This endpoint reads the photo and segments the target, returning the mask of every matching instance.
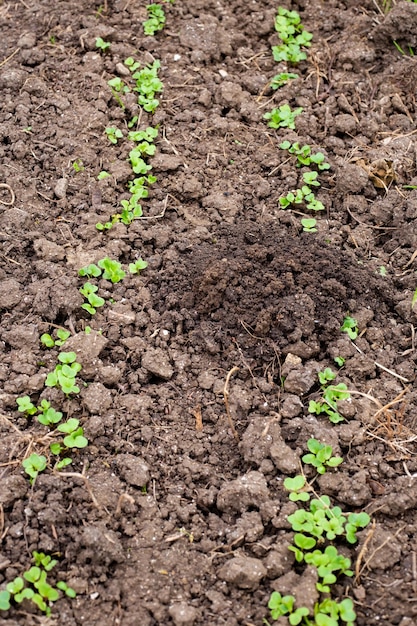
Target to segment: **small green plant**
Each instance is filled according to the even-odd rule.
[[[282,43],[271,48],[275,62],[286,62],[295,64],[307,58],[304,48],[311,46],[311,42],[313,35],[304,29],[299,14],[295,11],[291,11],[279,6],[277,15],[275,19],[275,28]]]
[[[285,84],[291,80],[298,78],[298,74],[292,73],[281,73],[276,75],[275,75],[270,82],[270,87],[274,90],[276,90],[280,88],[285,85]]]
[[[268,120],[268,126],[275,129],[286,127],[291,129],[295,129],[295,118],[302,113],[302,107],[297,107],[296,109],[292,110],[288,104],[284,104],[279,107],[275,108],[271,111],[264,114],[264,119]]]
[[[100,49],[102,52],[106,52],[110,47],[111,44],[108,42],[104,41],[101,37],[97,37],[95,42],[96,48]]]
[[[54,339],[50,334],[46,333],[41,335],[40,340],[43,345],[48,348],[52,348],[55,346],[62,346],[65,342],[71,335],[70,331],[59,328],[53,333],[57,337]]]
[[[84,171],[85,168],[81,159],[76,159],[72,164],[72,166],[75,172],[78,173]]]
[[[413,310],[417,301],[417,289],[416,289],[413,294],[412,300],[411,303],[411,310]]]
[[[359,332],[358,323],[356,319],[348,315],[344,318],[343,323],[341,327],[341,331],[347,334],[351,340],[355,340],[358,336]]]
[[[336,364],[340,367],[344,367],[343,366],[345,363],[346,359],[344,357],[338,356],[333,358]]]
[[[123,134],[121,130],[115,127],[108,127],[104,130],[109,140],[112,144],[117,144],[119,139],[123,138]]]
[[[152,36],[158,31],[163,30],[166,20],[165,12],[161,4],[157,4],[153,3],[146,6],[148,14],[148,19],[143,22],[143,27],[145,35]]]
[[[277,591],[272,592],[268,605],[272,619],[277,620],[286,616],[290,625],[313,626],[354,626],[356,616],[351,598],[346,598],[339,602],[331,598],[332,587],[337,581],[338,576],[344,575],[349,577],[353,575],[350,559],[341,554],[331,542],[344,539],[351,544],[357,543],[357,531],[364,528],[371,522],[368,513],[344,513],[340,507],[332,505],[330,499],[327,495],[318,496],[313,490],[312,483],[308,484],[304,474],[285,479],[284,486],[289,492],[290,500],[304,505],[299,508],[287,518],[294,532],[293,544],[288,549],[293,552],[299,566],[305,564],[315,568],[318,580],[315,586],[321,595],[314,607],[312,614],[305,606],[296,608],[294,595],[283,596]],[[329,462],[331,466],[338,466],[343,459],[333,456],[331,447],[311,438],[308,443],[310,454],[303,456],[302,460],[319,468]],[[333,377],[330,370],[322,373],[324,381],[331,381]],[[315,462],[321,454],[324,454],[320,464]],[[268,621],[264,619],[264,623],[269,625]]]
[[[66,435],[63,440],[64,445],[68,448],[85,448],[88,444],[88,440],[85,438],[83,428],[79,426],[79,419],[71,418],[66,422],[58,425],[57,429]]]
[[[101,270],[98,266],[94,264],[89,265],[82,268],[78,271],[79,276],[84,277],[97,277],[101,276]]]
[[[158,76],[158,72],[160,68],[160,61],[156,60],[137,72],[139,65],[133,58],[129,57],[125,62],[126,66],[133,72],[132,76],[136,83],[133,89],[135,91],[139,94],[138,99],[138,103],[145,111],[153,114],[159,105],[159,101],[155,96],[163,90],[163,85]]]
[[[31,455],[22,461],[22,465],[26,473],[30,476],[30,480],[31,484],[35,481],[39,473],[45,470],[47,465],[47,460],[45,456],[32,453]]]
[[[104,170],[100,172],[97,177],[97,180],[104,180],[106,178],[110,177],[111,175],[110,173]]]
[[[47,400],[43,399],[41,402],[40,406],[37,407],[38,412],[37,419],[38,422],[44,425],[52,427],[61,421],[63,416],[61,412],[55,410]]]
[[[82,368],[81,364],[76,361],[76,352],[63,352],[58,355],[59,364],[55,367],[54,371],[49,373],[45,381],[45,385],[48,387],[58,387],[67,395],[74,393],[79,393],[80,389],[75,383],[75,379],[78,373]]]
[[[148,265],[148,263],[140,258],[136,261],[134,263],[130,263],[129,266],[129,271],[132,275],[133,274],[139,275],[141,271],[145,269]]]
[[[18,407],[18,411],[22,413],[26,413],[27,417],[33,415],[37,413],[37,409],[32,403],[29,396],[25,395],[25,396],[17,398],[16,403],[17,401]]]
[[[94,315],[99,307],[101,307],[105,304],[105,300],[101,297],[97,295],[98,287],[89,282],[87,282],[79,289],[80,293],[88,300],[81,307],[92,315]]]
[[[113,97],[122,109],[124,110],[125,106],[122,99],[122,95],[130,92],[129,88],[120,77],[115,77],[111,79],[107,83],[111,89]]]
[[[330,169],[330,164],[325,161],[325,156],[322,152],[312,153],[310,145],[299,146],[301,145],[297,142],[292,144],[286,140],[280,144],[279,148],[286,150],[291,154],[295,155],[297,159],[296,163],[297,167],[316,165],[320,171]]]
[[[315,211],[321,211],[325,209],[324,205],[315,197],[314,193],[308,185],[302,185],[302,187],[293,191],[288,192],[287,195],[279,198],[279,203],[283,209],[287,208],[292,204],[305,204],[306,208]],[[303,174],[303,179],[312,181],[310,184],[317,186],[320,184],[316,181],[314,177],[306,176],[306,174],[318,174],[315,172],[310,172]]]
[[[309,454],[307,454],[302,457],[302,461],[306,464],[312,465],[316,470],[318,474],[324,474],[328,468],[334,468],[341,464],[343,461],[342,457],[333,457],[332,454],[333,451],[331,446],[324,444],[313,438],[310,438],[307,442],[307,446],[309,450]]]
[[[339,414],[336,402],[350,398],[350,393],[347,389],[346,384],[342,383],[335,385],[328,384],[337,376],[329,367],[324,372],[320,372],[318,376],[322,392],[322,399],[319,401],[310,400],[308,409],[310,413],[318,415],[324,414],[328,415],[329,419],[332,423],[339,423],[345,419]]]
[[[303,227],[303,232],[313,233],[317,232],[317,230],[316,226],[317,222],[316,219],[312,218],[305,218],[301,219],[301,224]]]
[[[121,265],[118,261],[110,259],[108,256],[98,261],[98,265],[103,271],[103,278],[112,282],[113,283],[117,283],[121,281],[126,276],[126,272],[123,271]]]
[[[41,611],[48,617],[51,615],[51,606],[59,597],[59,591],[62,591],[68,598],[76,598],[76,592],[63,581],[57,582],[55,586],[51,585],[47,579],[49,573],[55,566],[58,562],[47,555],[33,551],[33,558],[35,565],[31,567],[6,585],[6,589],[0,592],[0,610],[10,610],[12,601],[19,604],[26,600],[30,600]]]

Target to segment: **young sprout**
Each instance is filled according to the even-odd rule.
[[[96,48],[99,48],[102,52],[106,52],[110,47],[111,44],[108,42],[104,41],[101,37],[97,37],[95,42]]]
[[[264,119],[268,120],[268,126],[272,128],[277,129],[283,127],[287,127],[291,129],[295,129],[295,118],[303,111],[302,107],[299,107],[293,110],[292,111],[288,104],[284,104],[278,108],[275,108],[271,111],[264,114]]]
[[[351,340],[355,340],[358,336],[359,332],[357,320],[352,317],[348,315],[344,318],[343,323],[341,327],[341,331],[347,334]]]

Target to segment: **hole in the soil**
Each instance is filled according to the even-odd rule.
[[[224,118],[230,111],[230,108],[226,107],[225,107],[221,109],[221,114]]]

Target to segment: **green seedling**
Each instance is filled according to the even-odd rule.
[[[283,104],[279,108],[275,108],[271,111],[264,114],[264,119],[268,120],[268,126],[272,128],[277,129],[283,127],[287,127],[291,129],[295,129],[295,118],[303,111],[302,107],[297,107],[296,109],[292,110],[288,104]]]
[[[344,357],[338,356],[333,358],[336,364],[340,367],[344,367],[343,366],[345,363],[346,359]]]
[[[138,64],[131,58],[127,58],[125,63],[133,73],[132,76],[135,80],[137,85],[132,89],[139,94],[138,99],[138,103],[145,111],[153,114],[159,105],[159,101],[155,96],[163,90],[163,85],[158,76],[158,71],[160,68],[160,64],[159,60],[155,60],[152,64],[149,64],[144,68],[138,71]]]
[[[359,332],[358,323],[356,319],[348,315],[344,318],[343,323],[341,327],[341,331],[347,334],[351,340],[355,340],[358,336]]]
[[[103,180],[111,176],[112,175],[108,172],[104,170],[100,172],[97,177],[97,180]]]
[[[336,378],[337,374],[331,370],[332,369],[328,367],[323,371],[319,372],[318,375],[319,381],[322,386],[323,387]]]
[[[136,261],[134,263],[130,263],[129,266],[129,271],[130,273],[136,275],[134,274],[139,275],[141,271],[145,269],[148,265],[148,263],[140,258]]]
[[[98,287],[88,282],[79,289],[80,293],[86,298],[88,302],[83,304],[81,308],[82,308],[88,312],[92,315],[94,315],[99,307],[101,307],[105,304],[105,300],[101,297],[96,294]]]
[[[369,525],[370,521],[370,517],[365,511],[360,513],[353,513],[348,515],[348,521],[345,527],[346,534],[346,538],[349,543],[353,544],[357,542],[357,538],[356,534],[359,529],[365,528]]]
[[[307,186],[320,186],[320,184],[317,180],[318,173],[313,171],[309,172],[304,172],[303,175],[303,180]]]
[[[72,164],[72,166],[75,172],[78,173],[84,171],[85,168],[81,159],[76,159]]]
[[[97,37],[95,42],[96,48],[99,48],[102,52],[106,52],[110,47],[111,44],[108,42],[104,41],[101,37]]]
[[[330,169],[330,164],[326,162],[324,154],[320,152],[314,153],[311,152],[311,147],[307,145],[300,146],[298,142],[292,144],[286,140],[280,144],[279,148],[286,150],[297,157],[296,167],[316,165],[319,170],[326,170]]]
[[[97,277],[101,276],[102,272],[100,268],[96,265],[95,264],[91,264],[82,268],[78,271],[79,276],[84,277]]]
[[[134,116],[128,123],[127,125],[130,130],[132,128],[137,124],[138,120],[138,116]]]
[[[58,562],[44,553],[33,552],[34,565],[24,572],[22,576],[17,577],[6,585],[6,589],[0,592],[0,610],[8,610],[11,606],[11,600],[18,604],[22,603],[25,600],[29,600],[35,604],[48,618],[51,614],[51,604],[59,599],[59,591],[61,591],[71,598],[76,597],[76,593],[63,581],[56,582],[56,587],[52,586],[47,579],[49,573]]]
[[[117,144],[119,139],[123,138],[123,134],[121,130],[115,127],[108,127],[104,130],[109,140],[112,144]]]
[[[74,418],[70,418],[67,422],[58,425],[57,429],[61,432],[66,434],[63,440],[64,445],[68,448],[85,448],[88,444],[88,440],[84,437],[84,433],[83,428],[79,426],[79,420]]]
[[[71,393],[79,393],[80,389],[75,384],[75,379],[77,374],[82,368],[81,364],[76,361],[76,352],[63,352],[58,355],[59,362],[61,363],[56,366],[54,371],[49,373],[45,381],[45,385],[48,387],[59,387],[67,396]]]
[[[37,421],[42,424],[51,427],[60,422],[63,416],[61,412],[55,410],[50,404],[47,400],[43,399],[40,404],[37,408],[39,412],[37,416]]]
[[[279,198],[279,202],[282,208],[288,208],[292,204],[300,204],[304,203],[308,209],[316,211],[324,210],[324,205],[319,201],[315,198],[314,194],[311,189],[307,185],[303,185],[301,189],[297,189],[288,193],[287,195]],[[315,172],[309,172],[309,174],[318,174]],[[319,185],[319,183],[314,183],[314,178],[312,178],[314,184]]]
[[[113,283],[117,283],[121,281],[126,276],[126,272],[122,271],[121,265],[118,261],[110,259],[109,257],[105,257],[105,258],[98,261],[98,265],[103,271],[103,279],[109,280]]]
[[[16,399],[16,400],[18,407],[18,411],[22,413],[26,413],[27,417],[33,415],[37,413],[37,409],[32,403],[29,396],[25,395],[27,396],[20,397]]]
[[[125,94],[130,92],[129,88],[120,77],[115,77],[111,79],[110,79],[107,84],[111,87],[112,91],[112,92],[116,92],[118,94]]]
[[[71,335],[70,331],[58,328],[55,332],[57,338],[55,340],[50,334],[46,333],[41,335],[40,340],[43,345],[48,348],[52,348],[55,346],[62,346],[65,342]]]
[[[30,476],[30,480],[31,484],[35,481],[39,473],[45,470],[47,465],[47,460],[45,456],[32,453],[30,456],[22,461],[22,465],[26,473]]]
[[[271,595],[268,606],[270,610],[272,619],[277,620],[282,616],[289,615],[289,623],[292,625],[300,624],[303,618],[307,616],[310,613],[306,607],[301,607],[294,610],[295,598],[291,595],[283,596],[275,591]]]
[[[313,233],[317,232],[317,230],[316,226],[317,222],[316,219],[312,218],[305,218],[301,219],[301,224],[303,228],[303,232]]]
[[[307,58],[305,51],[301,48],[306,48],[310,46],[313,35],[304,29],[299,14],[295,11],[291,11],[279,6],[277,15],[275,19],[275,29],[283,44],[272,47],[273,56],[275,61],[279,62],[283,61],[295,64]]]
[[[327,414],[331,423],[339,423],[345,419],[339,414],[337,407],[337,401],[346,400],[350,398],[350,394],[345,383],[340,383],[336,385],[328,385],[337,376],[330,368],[326,368],[324,371],[319,373],[318,376],[322,391],[322,400],[317,402],[318,401],[310,400],[308,408],[309,412],[318,415]]]
[[[411,303],[411,310],[413,310],[417,301],[417,289],[416,289],[413,294],[412,300]]]
[[[69,587],[66,582],[62,581],[58,581],[55,586],[60,590],[64,592],[66,596],[72,599],[76,597],[76,593],[75,590]]]
[[[285,85],[288,81],[298,78],[298,74],[292,73],[282,73],[275,75],[272,79],[269,86],[274,90],[276,90],[280,88]]]
[[[309,464],[316,468],[317,474],[324,474],[328,468],[334,468],[341,464],[344,460],[340,457],[333,457],[332,454],[333,451],[331,446],[324,444],[313,438],[311,438],[306,442],[310,453],[303,456],[302,460],[305,464]]]
[[[145,35],[152,36],[158,31],[163,30],[166,20],[165,13],[162,5],[158,4],[150,4],[146,6],[148,14],[148,19],[143,23],[143,27]]]
[[[287,477],[284,481],[284,486],[289,492],[289,499],[293,502],[302,501],[306,502],[310,500],[310,495],[307,491],[308,487],[306,479],[303,475],[298,475],[293,478]]]
[[[125,106],[122,100],[121,96],[125,94],[130,92],[129,88],[120,77],[115,77],[111,79],[106,83],[110,86],[112,93],[113,97],[120,107],[124,110]]]

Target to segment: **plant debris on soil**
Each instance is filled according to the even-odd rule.
[[[295,510],[282,481],[298,473],[310,437],[330,446],[345,462],[318,478],[316,487],[345,511],[370,513],[372,524],[359,533],[359,544],[342,548],[356,569],[354,578],[342,577],[333,591],[354,601],[358,625],[412,625],[417,619],[417,406],[416,377],[417,273],[417,142],[415,85],[417,77],[417,3],[358,0],[252,0],[181,0],[165,5],[166,27],[151,37],[143,33],[147,4],[133,0],[78,1],[24,0],[0,3],[0,317],[1,384],[0,589],[29,568],[34,550],[59,560],[52,574],[77,592],[76,598],[59,598],[48,619],[28,601],[2,612],[1,620],[12,626],[45,623],[69,626],[169,626],[259,626],[270,617],[267,607],[272,590],[292,594],[307,606],[318,598],[308,570],[299,571],[289,550],[293,531],[286,517]],[[137,115],[137,128],[159,127],[155,156],[146,158],[157,178],[143,202],[143,217],[99,233],[95,225],[118,213],[132,178],[127,122]],[[59,471],[51,468],[48,428],[18,411],[16,398],[28,395],[36,407],[44,400],[80,424],[89,446],[71,450],[72,464]],[[280,144],[285,140],[323,152],[331,169],[319,173],[317,197],[326,209],[313,214],[298,204],[283,210],[278,199],[299,186],[304,171]],[[131,92],[118,102],[107,82],[117,76],[129,83],[128,56],[144,66],[159,60],[163,91],[155,114],[141,110]],[[306,58],[295,67],[275,62],[270,48],[279,43],[273,22],[279,5],[297,11],[313,39]],[[317,373],[330,366],[352,394],[337,407],[344,420],[338,424],[308,412],[309,401],[321,398]],[[127,272],[120,282],[93,278],[105,303],[91,316],[83,307],[81,268],[106,258],[117,260]],[[77,353],[79,393],[67,397],[57,388],[44,386],[62,351]],[[284,104],[303,109],[292,128],[269,129],[263,114]],[[48,468],[31,483],[21,464],[34,451],[49,458]],[[46,348],[39,338],[60,328],[71,332],[62,346]],[[357,320],[359,336],[353,341],[340,328],[348,315]],[[295,71],[299,74],[274,91],[269,84],[276,74]],[[316,217],[317,232],[303,232],[302,218]],[[149,266],[133,275],[127,267],[142,258]],[[119,128],[124,135],[110,142],[104,129]],[[98,49],[97,37],[111,46]]]

